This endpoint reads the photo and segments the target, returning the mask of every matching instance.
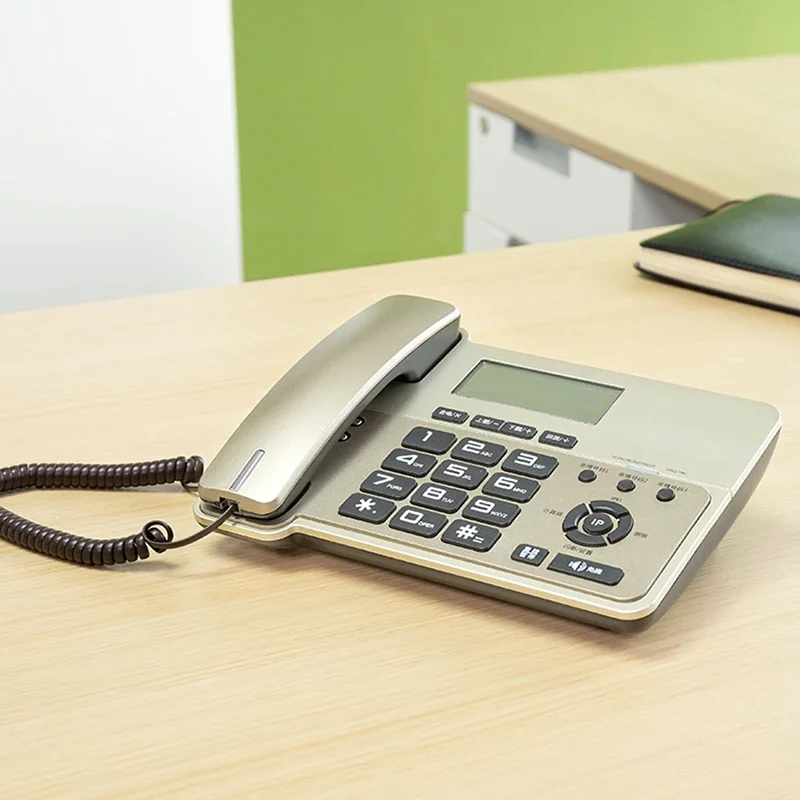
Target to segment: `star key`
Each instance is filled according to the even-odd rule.
[[[395,504],[385,499],[373,497],[360,493],[353,493],[339,508],[338,513],[343,516],[374,524],[382,524],[396,509]]]

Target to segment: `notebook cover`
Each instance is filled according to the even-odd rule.
[[[778,195],[763,195],[687,224],[679,228],[641,242],[642,247],[683,255],[766,275],[800,280],[800,199]]]

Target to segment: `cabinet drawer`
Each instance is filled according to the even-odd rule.
[[[620,232],[631,229],[632,175],[627,172],[553,140],[542,137],[517,125],[505,117],[474,104],[469,108],[469,209],[503,229],[510,231],[531,242],[557,240]]]
[[[472,104],[469,110],[469,211],[503,231],[513,232],[518,238],[531,243],[610,234],[654,226],[684,223],[700,217],[704,210],[639,179],[632,174],[557,141],[539,135],[488,109]]]

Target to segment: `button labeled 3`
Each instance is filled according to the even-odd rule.
[[[549,477],[558,465],[558,460],[554,457],[519,449],[513,451],[503,464],[502,469],[519,475],[542,479]]]

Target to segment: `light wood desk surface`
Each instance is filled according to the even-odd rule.
[[[534,130],[622,168],[663,189],[708,209],[733,199],[744,199],[764,193],[800,194],[800,54],[696,64],[547,77],[474,84],[469,89],[470,100]]]
[[[765,479],[729,535],[666,618],[642,634],[626,637],[311,551],[286,556],[221,536],[128,567],[94,570],[61,563],[0,542],[0,782],[3,797],[169,798],[298,797],[331,798],[762,798],[797,797],[800,640],[800,378],[797,367],[800,319],[651,282],[630,267],[641,232],[623,236],[299,277],[229,288],[0,317],[3,386],[0,422],[3,462],[77,460],[116,461],[195,453],[211,458],[246,412],[285,370],[333,327],[386,293],[413,292],[447,299],[461,307],[465,326],[476,341],[769,401],[784,411],[785,430]],[[131,532],[155,516],[174,522],[179,535],[193,531],[190,497],[178,490],[121,493],[31,493],[2,498],[2,504],[49,524],[99,537]]]

